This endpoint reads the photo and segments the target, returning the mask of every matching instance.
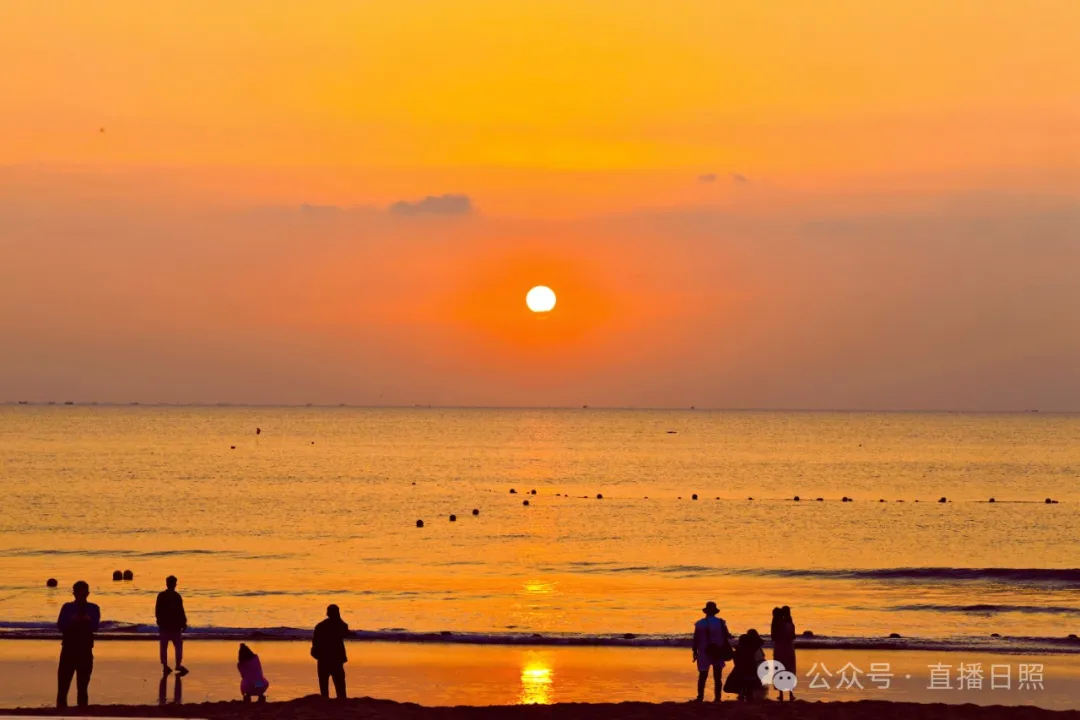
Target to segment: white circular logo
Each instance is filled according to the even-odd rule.
[[[772,683],[775,689],[781,692],[792,692],[795,688],[797,684],[797,678],[795,674],[789,671],[783,670],[778,672],[774,675]]]
[[[760,681],[766,684],[772,684],[776,673],[782,672],[786,669],[783,664],[774,660],[765,660],[757,667],[757,675]]]

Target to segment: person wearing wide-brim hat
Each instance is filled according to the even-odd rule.
[[[725,660],[732,658],[732,649],[730,643],[731,636],[725,621],[719,617],[719,609],[714,601],[708,601],[702,611],[706,616],[696,622],[693,639],[693,660],[699,667],[696,702],[703,701],[710,668],[714,671],[715,701],[721,701],[722,676]]]

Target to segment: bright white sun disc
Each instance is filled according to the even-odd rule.
[[[549,287],[543,286],[537,286],[528,291],[526,298],[526,304],[531,311],[539,313],[549,312],[555,307],[556,301],[556,295]]]

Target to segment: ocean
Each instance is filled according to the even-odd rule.
[[[805,646],[828,648],[926,648],[988,652],[1080,653],[1080,571],[1080,415],[565,409],[410,409],[0,405],[0,637],[47,637],[74,580],[87,580],[111,635],[152,633],[155,596],[167,575],[178,575],[193,634],[209,637],[305,638],[331,602],[364,637],[428,643],[675,646],[685,644],[706,600],[716,600],[732,631],[768,630],[772,607],[789,604]],[[114,570],[132,570],[134,581],[112,581]]]

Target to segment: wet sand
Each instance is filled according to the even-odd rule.
[[[522,704],[633,702],[656,703],[683,702],[694,696],[696,673],[688,650],[661,648],[521,647],[350,642],[347,667],[350,695],[374,697],[426,706],[500,706]],[[801,701],[879,701],[1017,706],[1027,705],[1059,710],[1080,709],[1080,655],[1063,655],[1040,657],[907,651],[800,650],[797,694]],[[199,640],[185,643],[185,663],[192,673],[178,683],[174,676],[162,682],[155,641],[98,642],[91,695],[94,705],[154,706],[160,702],[185,705],[184,714],[195,717],[204,712],[194,704],[239,699],[239,678],[235,667],[237,643]],[[50,708],[54,703],[56,662],[59,645],[54,641],[0,640],[0,707]],[[303,698],[317,690],[314,664],[306,642],[255,641],[249,643],[260,656],[271,687],[268,695],[272,704]],[[984,690],[929,690],[930,665],[951,665],[954,683],[958,663],[982,663],[987,675]],[[1019,665],[1043,664],[1043,688],[1019,688]],[[990,689],[989,668],[995,664],[1011,667],[1011,689]],[[867,678],[871,664],[888,663],[893,674],[888,690],[876,686]],[[816,662],[831,672],[830,689],[810,688],[808,674]],[[863,687],[838,688],[841,670],[848,663],[865,673],[858,678]]]
[[[475,718],[487,720],[606,720],[613,717],[635,720],[714,718],[719,710],[726,717],[752,719],[778,717],[793,720],[905,720],[913,716],[938,720],[1042,720],[1074,720],[1080,717],[1080,711],[1053,711],[1030,707],[1017,707],[904,703],[881,701],[864,701],[841,703],[724,703],[722,709],[712,704],[666,703],[575,704],[474,707],[429,707],[368,698],[348,700],[342,703],[309,697],[286,702],[248,705],[238,701],[209,703],[192,706],[107,706],[91,708],[87,715],[118,717],[180,717],[213,720],[238,720],[257,717],[263,720],[339,720],[362,717],[366,720],[456,720],[460,718]],[[28,715],[47,715],[47,710],[18,711]]]

